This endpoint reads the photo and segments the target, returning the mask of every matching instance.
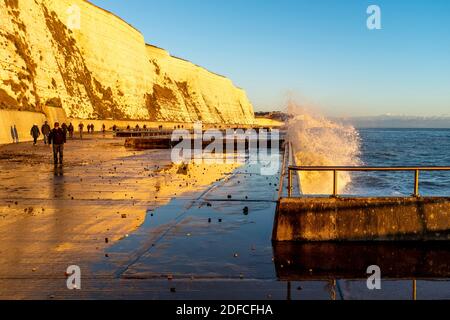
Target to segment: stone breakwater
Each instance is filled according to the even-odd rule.
[[[0,0],[0,18],[2,25],[0,32],[0,109],[44,113],[47,107],[62,108],[68,117],[82,119],[106,119],[192,122],[240,124],[254,124],[253,108],[244,91],[236,86],[228,79],[182,59],[171,56],[167,51],[145,43],[144,38],[140,32],[116,16],[84,0]],[[74,28],[68,23],[76,11],[71,8],[79,8],[79,28]]]

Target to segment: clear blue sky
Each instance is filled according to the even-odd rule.
[[[235,84],[245,89],[256,110],[273,110],[282,108],[289,94],[318,107],[325,113],[331,115],[377,115],[381,114],[434,115],[450,114],[450,0],[340,0],[172,0],[93,0],[92,2],[120,16],[140,30],[148,42],[166,49],[174,55],[182,57],[231,78]],[[382,12],[382,30],[369,31],[366,26],[366,10],[369,4],[380,5]]]

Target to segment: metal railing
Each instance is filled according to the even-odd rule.
[[[289,154],[289,144],[288,142],[284,142],[282,147],[284,148],[282,161],[282,165],[280,178],[279,187],[278,199],[280,199],[282,197],[284,185],[285,175],[286,169],[286,165],[287,157]],[[289,161],[288,164],[289,166]]]
[[[409,167],[365,167],[325,166],[289,166],[288,171],[288,197],[292,197],[293,183],[292,184],[293,174],[294,171],[299,172],[305,171],[328,172],[333,172],[333,192],[332,196],[337,198],[338,194],[338,172],[352,172],[387,171],[391,172],[395,171],[410,172],[415,172],[414,187],[414,191],[413,196],[418,197],[420,196],[419,191],[419,180],[420,172],[425,171],[450,171],[450,166]]]

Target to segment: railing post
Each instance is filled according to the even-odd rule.
[[[333,197],[337,197],[338,191],[338,179],[337,170],[334,170],[333,173]]]
[[[290,167],[288,169],[288,196],[289,198],[292,197],[292,171]]]
[[[337,283],[337,282],[334,278],[334,281],[333,279],[331,283],[330,292],[331,300],[336,301],[337,299],[336,291]]]
[[[420,172],[419,170],[415,170],[415,178],[414,191],[414,195],[415,197],[419,197],[420,196],[419,193],[419,176]]]
[[[292,300],[291,296],[292,298],[291,291],[292,293],[291,287],[291,283],[289,280],[287,283],[287,301],[291,301]]]

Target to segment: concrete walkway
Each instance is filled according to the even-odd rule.
[[[235,165],[207,165],[189,168],[188,172],[181,172],[171,164],[169,150],[143,151],[126,150],[123,146],[123,140],[95,135],[82,140],[69,141],[65,150],[65,164],[63,168],[53,168],[50,148],[41,144],[35,147],[28,143],[0,147],[0,173],[2,184],[0,192],[0,296],[4,298],[34,298],[101,297],[102,288],[110,286],[114,288],[125,279],[193,279],[258,279],[275,281],[270,235],[277,190],[277,177],[264,178],[256,174],[258,169],[243,167],[234,172]],[[78,265],[82,268],[83,291],[67,291],[65,272],[69,265]],[[112,289],[104,297],[119,296],[121,290]],[[160,258],[153,260],[155,252]],[[160,286],[156,280],[155,291]]]
[[[410,281],[391,281],[384,283],[386,289],[381,292],[368,292],[364,281],[332,281],[332,270],[329,280],[296,281],[295,274],[290,283],[279,281],[277,274],[284,264],[273,250],[271,239],[272,226],[278,192],[278,176],[265,177],[260,175],[258,166],[247,164],[241,167],[220,165],[201,165],[184,168],[171,164],[169,150],[154,150],[136,151],[124,148],[124,140],[92,135],[85,140],[68,141],[65,151],[65,166],[54,170],[50,149],[42,144],[35,147],[28,143],[0,147],[0,298],[7,299],[266,299],[394,298],[410,299]],[[418,284],[424,297],[448,298],[448,282],[424,282]],[[82,273],[81,290],[67,290],[65,270],[71,265],[80,265]],[[296,259],[301,265],[294,270],[302,269],[302,259]],[[287,264],[290,259],[283,256]]]

